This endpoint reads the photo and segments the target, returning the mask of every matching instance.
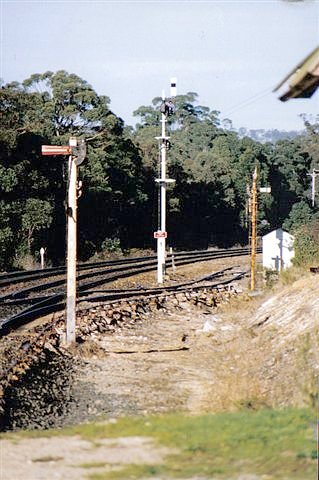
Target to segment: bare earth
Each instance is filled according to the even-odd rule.
[[[113,418],[122,414],[141,414],[172,411],[183,411],[191,414],[235,409],[242,405],[261,406],[308,405],[316,388],[314,382],[319,370],[318,338],[319,312],[319,287],[317,278],[309,276],[282,290],[252,299],[244,293],[241,298],[220,306],[217,311],[183,304],[180,310],[161,312],[157,315],[147,315],[135,324],[124,326],[113,334],[97,335],[76,351],[84,361],[77,374],[78,416],[79,421],[103,414],[99,421],[117,421]],[[79,465],[91,462],[102,462],[111,468],[119,468],[122,463],[160,463],[168,452],[154,446],[148,438],[133,438],[102,441],[97,447],[79,438],[52,438],[2,440],[1,480],[84,479],[89,472]],[[192,270],[193,278],[223,268],[216,262],[208,262]],[[179,272],[187,278],[190,274],[190,266]],[[235,480],[258,480],[259,477],[241,477]],[[90,474],[100,469],[90,469]]]

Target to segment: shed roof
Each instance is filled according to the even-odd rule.
[[[281,228],[279,228],[270,232],[262,237],[264,239],[274,237],[278,237],[278,236],[294,239],[294,236],[285,231]]]
[[[289,90],[278,98],[282,101],[286,101],[292,98],[310,98],[319,86],[319,45],[287,75],[273,91],[277,91],[284,83],[288,82]]]

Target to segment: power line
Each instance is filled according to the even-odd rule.
[[[227,110],[226,109],[226,113],[222,114],[227,116],[234,113],[235,112],[252,104],[261,99],[272,92],[271,88],[267,88],[267,89],[260,92],[234,105]]]

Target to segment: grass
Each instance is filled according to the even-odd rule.
[[[144,479],[157,477],[161,475],[165,478],[190,478],[201,475],[205,478],[225,479],[242,474],[266,475],[267,480],[311,480],[315,478],[317,454],[316,443],[316,422],[312,410],[292,409],[278,410],[263,409],[256,411],[244,411],[196,416],[188,416],[180,414],[130,418],[120,418],[116,421],[110,422],[85,424],[62,430],[50,432],[55,435],[79,435],[84,439],[94,442],[104,438],[113,438],[131,436],[152,437],[157,444],[172,448],[172,454],[167,456],[163,464],[157,465],[127,465],[112,471],[92,472],[87,474],[90,480]],[[44,432],[38,432],[39,437]]]
[[[290,285],[291,285],[296,281],[306,275],[304,274],[310,270],[308,269],[302,268],[294,266],[292,267],[284,270],[280,272],[279,280],[281,284],[285,286]]]

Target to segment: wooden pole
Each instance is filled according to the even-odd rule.
[[[77,167],[74,157],[70,154],[68,165],[68,206],[67,210],[68,220],[67,243],[67,291],[66,314],[66,343],[71,344],[75,342],[76,307],[76,270],[77,248]],[[70,138],[69,142],[70,146],[76,146],[76,138]]]
[[[256,166],[253,176],[253,180],[251,200],[251,275],[250,290],[253,291],[255,290],[256,278],[256,264],[257,242],[257,175],[257,168]]]

